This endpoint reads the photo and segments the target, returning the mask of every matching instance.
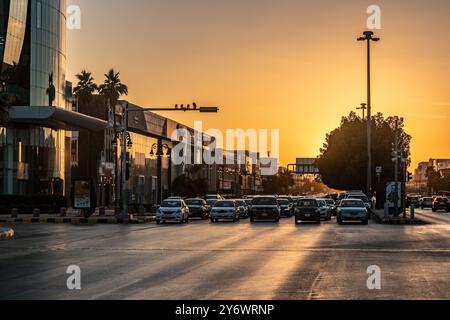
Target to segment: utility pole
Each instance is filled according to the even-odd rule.
[[[363,33],[363,37],[358,37],[357,41],[367,41],[367,120],[367,151],[368,155],[367,178],[367,196],[370,197],[372,196],[372,120],[371,89],[371,58],[370,45],[371,41],[377,42],[381,39],[377,37],[373,37],[374,33],[371,31],[367,31]]]

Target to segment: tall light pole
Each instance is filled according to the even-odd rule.
[[[371,115],[372,117],[371,100],[371,54],[370,47],[371,41],[378,42],[381,38],[375,37],[373,31],[367,31],[363,33],[363,36],[358,38],[357,41],[367,41],[367,120],[367,151],[368,155],[367,178],[367,194],[370,198],[372,195],[372,122]]]
[[[122,198],[121,207],[121,212],[120,216],[124,219],[128,217],[128,200],[126,196],[127,192],[126,186],[127,184],[126,174],[127,158],[127,144],[132,144],[131,140],[127,141],[126,137],[129,136],[128,129],[128,118],[130,112],[163,111],[168,111],[189,112],[196,111],[202,113],[215,113],[219,112],[219,107],[197,107],[197,103],[193,103],[192,108],[190,104],[186,106],[177,104],[174,108],[169,108],[165,107],[161,108],[137,108],[129,109],[129,103],[125,101],[125,105],[123,106],[124,112],[122,121],[121,136],[122,134],[121,157],[121,180],[120,193]]]

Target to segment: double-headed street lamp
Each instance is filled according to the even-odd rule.
[[[365,120],[365,112],[367,109],[367,104],[365,103],[361,103],[361,107],[355,108],[358,110],[362,110],[362,119]]]
[[[372,125],[371,92],[371,54],[370,47],[371,41],[378,42],[381,38],[375,37],[373,31],[367,31],[363,33],[363,36],[358,38],[357,41],[367,41],[367,143],[368,160],[367,173],[367,191],[369,198],[372,194],[372,129]]]
[[[195,101],[192,105],[175,105],[175,107],[170,108],[166,107],[156,108],[137,108],[129,109],[129,103],[125,101],[123,108],[123,115],[121,133],[121,137],[125,137],[129,137],[130,135],[128,131],[128,117],[130,112],[162,111],[194,112],[207,113],[217,113],[220,109],[217,107],[198,107]],[[129,146],[128,139],[122,139],[121,140],[121,186],[120,186],[122,202],[121,211],[121,218],[126,218],[128,215],[128,202],[127,197],[125,197],[126,192],[125,188],[127,180],[125,173],[127,169],[127,146]],[[153,153],[153,146],[152,151]]]

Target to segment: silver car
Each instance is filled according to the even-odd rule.
[[[189,222],[189,209],[184,200],[180,199],[168,199],[163,201],[157,211],[156,216],[156,224],[165,223],[168,221],[177,222],[183,224]]]
[[[318,202],[321,219],[323,219],[327,221],[330,221],[332,218],[332,212],[331,208],[328,204],[326,200],[327,199],[317,199],[317,203]]]
[[[231,220],[235,222],[240,220],[240,212],[239,208],[234,200],[220,200],[216,202],[211,210],[210,216],[211,220],[212,223],[217,222],[220,220]]]
[[[341,224],[345,221],[361,221],[361,223],[367,225],[369,218],[369,214],[366,205],[363,200],[357,199],[351,199],[349,198],[342,201],[338,209],[337,222]]]
[[[241,219],[245,219],[249,218],[249,208],[247,204],[244,200],[238,199],[235,200],[237,207],[238,205],[240,213],[240,217]]]

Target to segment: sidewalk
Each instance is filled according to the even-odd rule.
[[[106,210],[105,216],[100,216],[98,210],[90,218],[84,218],[81,214],[79,210],[69,209],[68,208],[66,216],[62,216],[58,214],[42,214],[38,217],[35,217],[31,214],[18,215],[16,219],[10,216],[0,216],[0,223],[41,223],[64,224],[137,224],[155,222],[155,216],[150,214],[138,214],[130,215],[130,218],[124,219],[120,219],[116,218],[114,210]]]
[[[409,210],[407,210],[407,214],[405,219],[402,214],[400,216],[396,217],[392,215],[385,217],[384,212],[384,210],[373,210],[373,219],[379,223],[388,224],[406,225],[410,225],[425,224],[425,222],[420,219],[416,216],[415,219],[411,219],[410,215]]]
[[[10,239],[14,238],[14,230],[10,228],[2,227],[0,227],[0,240],[6,239]]]

